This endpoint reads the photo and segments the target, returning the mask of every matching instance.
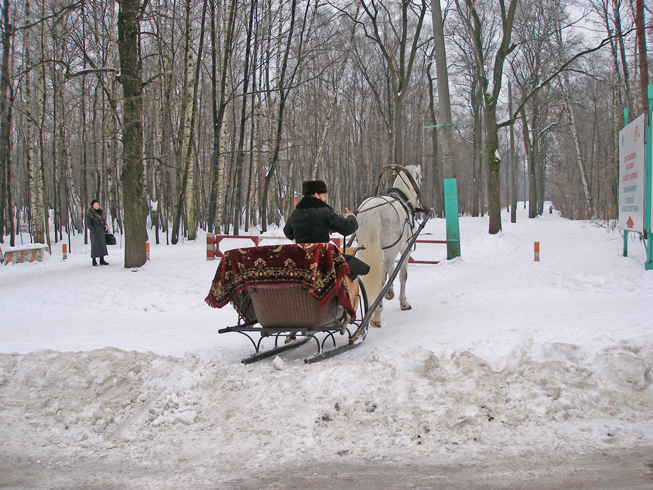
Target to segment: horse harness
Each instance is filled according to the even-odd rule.
[[[397,188],[389,188],[385,196],[378,196],[379,198],[384,199],[384,202],[377,205],[358,212],[359,214],[391,203],[395,201],[401,205],[406,214],[406,218],[403,222],[401,231],[398,238],[390,245],[381,248],[384,250],[389,249],[393,247],[400,241],[405,229],[407,223],[411,230],[414,230],[415,218],[413,208],[404,192]],[[398,215],[397,209],[393,207],[393,208]]]

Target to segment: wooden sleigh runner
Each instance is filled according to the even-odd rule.
[[[241,362],[250,363],[296,348],[314,340],[317,352],[303,360],[307,363],[316,362],[355,348],[364,341],[367,333],[367,299],[363,285],[358,278],[352,278],[343,254],[331,243],[310,244],[244,248],[226,252],[219,265],[206,302],[211,306],[220,308],[230,302],[238,313],[238,321],[236,325],[220,329],[219,334],[237,332],[247,337],[254,347],[255,353]]]

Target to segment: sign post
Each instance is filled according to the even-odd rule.
[[[455,178],[445,178],[443,181],[443,186],[447,242],[447,259],[450,260],[461,256],[458,208],[457,183]],[[474,123],[468,122],[463,123],[453,123],[424,126],[421,129],[427,129],[431,128],[435,130],[441,127],[447,126],[470,125]]]
[[[629,232],[641,233],[646,241],[647,259],[645,266],[646,270],[653,270],[653,237],[651,233],[653,229],[652,212],[653,201],[652,182],[652,159],[653,139],[651,133],[651,114],[653,110],[653,85],[648,85],[649,113],[641,115],[623,128],[619,134],[619,207],[618,218],[619,226],[624,232],[624,256],[628,256],[628,236]],[[624,110],[624,118],[627,123],[628,114]]]

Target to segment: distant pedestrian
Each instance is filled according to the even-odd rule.
[[[107,250],[105,233],[107,232],[108,228],[105,221],[104,213],[97,200],[93,200],[86,213],[86,225],[90,232],[92,265],[97,266],[98,264],[96,258],[100,259],[99,265],[110,265],[103,259],[108,254]]]

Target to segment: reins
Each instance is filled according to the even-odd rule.
[[[400,204],[405,211],[407,216],[403,221],[401,231],[397,239],[390,245],[381,248],[383,250],[390,249],[400,242],[407,224],[411,230],[414,228],[414,224],[415,216],[413,211],[408,206],[408,202],[398,197],[385,195],[383,196],[375,196],[374,198],[383,199],[383,202],[371,207],[365,209],[358,212],[359,214],[365,212],[397,202]],[[397,215],[398,219],[401,219],[399,213],[393,205],[392,208]],[[351,240],[353,242],[354,235]]]

